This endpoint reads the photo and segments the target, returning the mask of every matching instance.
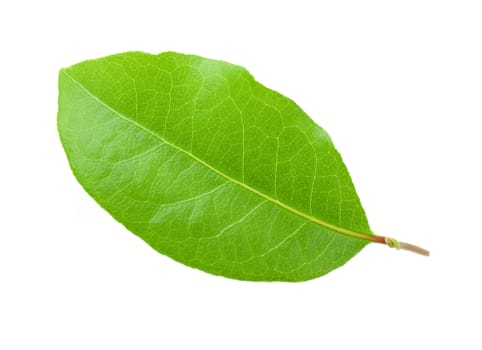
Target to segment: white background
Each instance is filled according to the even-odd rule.
[[[482,9],[480,1],[237,1],[94,1],[3,1],[0,6],[0,349],[8,349],[481,349],[481,227],[482,207],[481,172],[482,64]],[[155,53],[172,50],[224,60],[246,66],[259,81],[293,99],[331,135],[349,169],[375,232],[424,246],[433,252],[429,259],[371,244],[343,267],[322,278],[302,283],[248,283],[217,277],[184,266],[156,252],[117,223],[82,190],[70,171],[56,131],[58,69],[81,61],[131,49]]]

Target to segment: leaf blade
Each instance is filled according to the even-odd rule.
[[[186,264],[209,272],[239,279],[300,281],[320,276],[343,264],[359,251],[368,242],[340,234],[319,223],[326,223],[333,228],[343,220],[346,229],[371,235],[364,213],[345,167],[327,134],[290,100],[260,85],[242,68],[221,62],[171,53],[156,56],[139,53],[130,53],[82,63],[62,72],[60,77],[59,130],[72,168],[83,187],[114,217],[160,252]],[[192,207],[173,213],[156,208],[181,195],[183,185],[174,180],[183,174],[202,179],[190,188],[206,195]],[[86,161],[90,157],[109,169],[109,159],[118,162],[122,157],[124,166],[111,173],[101,167],[100,171]],[[269,204],[240,228],[235,223],[261,205],[264,200]],[[215,241],[202,236],[206,233],[219,232],[230,225],[236,228],[236,234],[217,236]],[[313,207],[314,200],[327,200],[313,190],[317,186],[328,193],[328,205]],[[137,175],[130,161],[141,160],[140,165],[147,175],[134,184]],[[162,179],[172,182],[176,192],[162,193],[155,187],[164,185]],[[156,72],[156,65],[162,65],[159,81],[143,74]],[[93,140],[101,140],[80,150],[72,149],[71,144],[84,144]],[[223,196],[217,198],[214,189],[226,180],[231,183],[221,188]],[[121,188],[107,201],[106,188]],[[152,102],[159,99],[169,104],[161,103],[158,110],[152,110]],[[124,76],[117,88],[108,78],[117,77]],[[133,202],[136,221],[126,213]],[[294,168],[303,175],[301,179],[288,175]],[[167,150],[165,144],[192,161],[187,160]],[[108,144],[112,149],[106,154],[98,152]],[[313,153],[310,161],[306,161],[306,153],[311,148]],[[176,216],[183,217],[178,225],[171,224]],[[329,195],[329,190],[338,191],[334,201]],[[318,162],[318,153],[322,154],[328,162]],[[154,168],[166,176],[157,179]],[[186,69],[194,61],[198,70]],[[74,92],[83,96],[68,96],[65,91]],[[170,80],[162,74],[171,69]],[[239,83],[249,93],[240,93]],[[262,137],[267,144],[257,148]],[[142,140],[131,146],[129,139]],[[164,98],[158,90],[168,93],[169,98]],[[156,92],[150,100],[148,96],[151,90]],[[121,139],[112,141],[112,133]],[[301,189],[293,192],[293,183]],[[65,131],[69,129],[76,130],[72,135]],[[171,81],[169,88],[161,82]],[[318,218],[324,209],[324,220]],[[143,153],[153,158],[142,159]],[[335,202],[336,214],[331,209]],[[337,172],[333,175],[333,162]],[[98,75],[101,66],[102,80]],[[200,75],[205,79],[199,84]],[[82,142],[76,140],[81,134]]]

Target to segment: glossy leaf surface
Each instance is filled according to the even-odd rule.
[[[310,119],[293,101],[261,85],[243,68],[224,62],[170,52],[157,55],[131,52],[80,63],[60,71],[58,126],[62,142],[75,176],[89,194],[117,220],[159,252],[187,265],[215,274],[243,280],[286,281],[302,281],[320,276],[342,265],[361,250],[369,242],[343,233],[347,230],[372,236],[365,215],[346,168],[327,133]]]

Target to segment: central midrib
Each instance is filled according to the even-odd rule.
[[[346,229],[329,223],[302,212],[274,198],[259,191],[252,187],[229,176],[218,170],[206,162],[189,152],[168,141],[164,138],[140,124],[117,111],[94,95],[78,81],[71,76],[64,68],[61,72],[82,89],[86,93],[100,104],[111,111],[120,118],[134,125],[179,152],[184,154],[203,165],[210,170],[223,177],[229,181],[246,189],[275,204],[276,204],[290,212],[306,219],[321,226],[331,230],[351,237],[376,242],[378,236],[358,232]]]

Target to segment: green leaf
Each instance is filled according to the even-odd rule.
[[[244,280],[281,281],[304,281],[323,275],[342,265],[355,255],[370,241],[385,242],[385,238],[373,235],[347,170],[327,133],[312,121],[293,101],[261,85],[243,67],[195,56],[169,52],[158,55],[131,52],[80,63],[60,71],[58,126],[62,143],[75,176],[88,193],[117,220],[159,252],[187,265],[218,275]]]

